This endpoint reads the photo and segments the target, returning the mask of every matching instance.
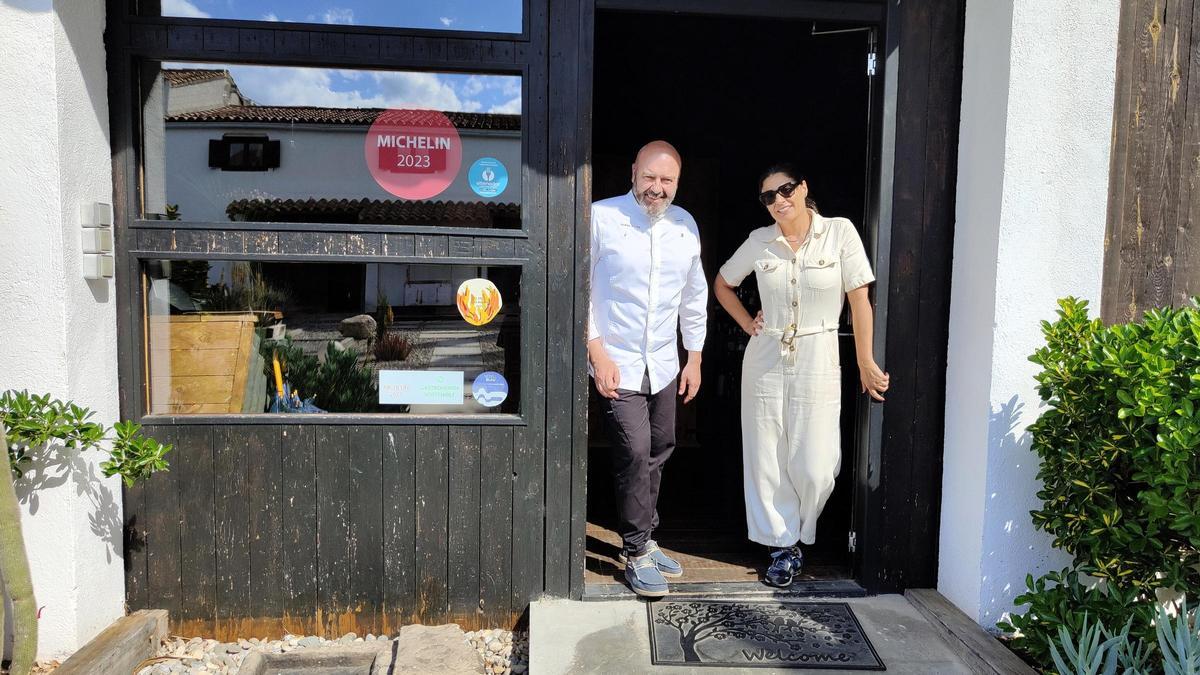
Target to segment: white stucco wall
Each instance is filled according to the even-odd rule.
[[[83,280],[79,213],[82,202],[112,202],[105,61],[102,39],[105,7],[103,0],[25,0],[0,3],[4,39],[0,43],[0,90],[9,93],[1,101],[0,147],[6,149],[0,162],[0,354],[0,389],[27,389],[69,399],[95,410],[99,421],[110,425],[118,416],[114,283]],[[120,487],[118,480],[98,480],[100,455],[94,453],[51,468],[39,490],[22,490],[23,526],[41,618],[39,625],[39,658],[59,658],[72,652],[123,613]]]
[[[283,199],[398,199],[378,185],[371,175],[363,153],[363,143],[368,127],[209,124],[195,123],[168,123],[166,127],[165,162],[166,204],[178,204],[182,217],[188,220],[227,221],[226,208],[231,201],[248,198]],[[434,201],[478,201],[519,203],[521,198],[521,132],[490,132],[459,130],[463,141],[462,165],[453,182]],[[265,133],[273,140],[281,140],[281,160],[279,168],[264,172],[224,171],[208,167],[208,144],[210,139],[220,139],[224,133]],[[508,170],[509,182],[504,192],[492,199],[480,198],[468,185],[467,174],[472,163],[482,157],[492,157],[501,161]]]
[[[1087,299],[1099,311],[1114,92],[1119,3],[1076,0],[1048,3],[1037,0],[967,0],[963,91],[946,399],[945,453],[939,559],[939,590],[983,626],[991,627],[1013,608],[1012,599],[1024,590],[1024,575],[1064,567],[1070,559],[1050,547],[1050,537],[1033,529],[1028,511],[1041,505],[1036,498],[1038,464],[1026,428],[1037,418],[1041,407],[1033,376],[1038,368],[1026,359],[1041,343],[1040,320],[1054,318],[1057,298],[1072,295]]]

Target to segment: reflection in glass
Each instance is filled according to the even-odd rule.
[[[143,16],[160,16],[310,23],[446,30],[520,33],[522,29],[522,0],[440,0],[436,3],[425,0],[393,0],[389,2],[369,0],[241,0],[235,3],[228,0],[139,0],[139,10]]]
[[[417,414],[518,412],[520,392],[520,269],[516,267],[484,267],[423,264],[333,263],[288,263],[156,260],[144,263],[151,414],[229,414],[338,412],[343,413],[408,413]],[[484,288],[480,299],[458,291]]]
[[[158,64],[150,61],[142,68],[143,128],[143,198],[146,217],[205,222],[247,221],[421,225],[520,228],[522,181],[521,78],[514,76],[362,71],[267,66]]]

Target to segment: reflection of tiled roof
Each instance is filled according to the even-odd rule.
[[[520,228],[520,205],[512,203],[488,203],[484,202],[324,199],[244,199],[231,202],[225,211],[232,221],[312,223],[358,223],[412,225],[440,225],[473,227]]]
[[[230,76],[229,71],[222,69],[163,69],[162,73],[165,80],[172,86],[183,86],[227,78]]]
[[[348,125],[370,125],[386,109],[372,108],[334,108],[303,106],[243,106],[231,105],[213,109],[168,116],[166,122],[229,122],[294,123]],[[520,130],[520,116],[511,114],[497,114],[446,112],[447,116],[457,129],[506,130]]]

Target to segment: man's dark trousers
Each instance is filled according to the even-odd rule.
[[[617,399],[603,398],[613,446],[612,458],[618,514],[618,528],[626,555],[637,555],[643,553],[653,531],[659,524],[657,505],[663,466],[675,448],[675,429],[677,388],[676,379],[654,395],[650,393],[647,376],[640,391],[617,389]]]

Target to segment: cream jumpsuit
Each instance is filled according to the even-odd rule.
[[[794,254],[776,224],[755,230],[719,271],[729,285],[738,286],[750,272],[755,272],[764,315],[764,329],[749,341],[743,359],[741,397],[745,495],[749,539],[765,545],[779,547],[814,543],[818,518],[833,488],[840,466],[840,416],[841,394],[837,327],[846,292],[875,281],[861,240],[851,221],[841,218],[824,218],[810,211],[813,217],[808,237]]]

